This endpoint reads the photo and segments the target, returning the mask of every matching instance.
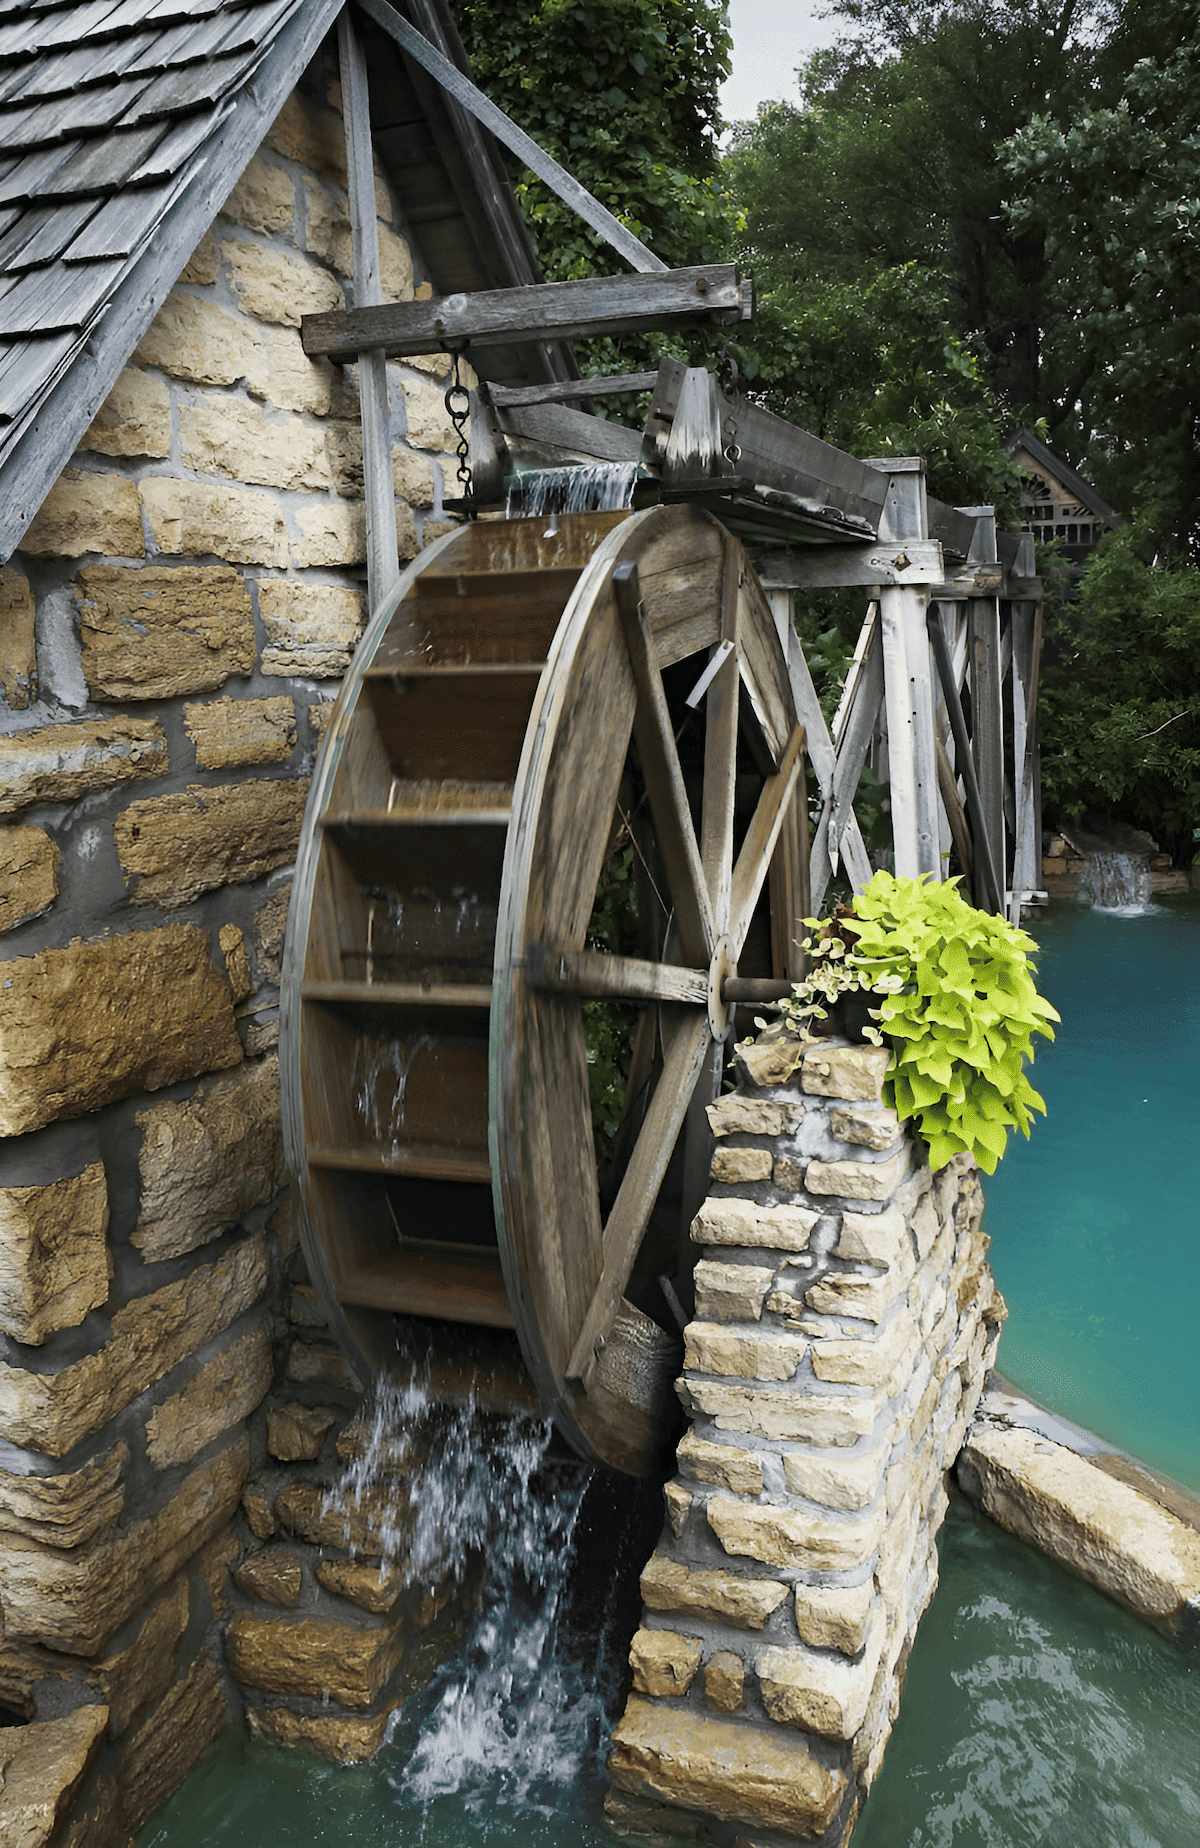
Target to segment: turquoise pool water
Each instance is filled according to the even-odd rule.
[[[1054,1046],[1042,1046],[1033,1075],[1051,1110],[1027,1145],[1018,1139],[986,1191],[993,1266],[1012,1311],[1000,1346],[1003,1369],[1038,1398],[1200,1488],[1194,1321],[1200,1274],[1200,1225],[1193,1172],[1200,1090],[1200,905],[1187,902],[1132,919],[1061,907],[1040,924],[1041,984],[1065,1018]],[[883,1771],[854,1837],[854,1848],[1195,1848],[1200,1840],[1200,1654],[1191,1656],[955,1499],[940,1541],[941,1584],[917,1638]],[[581,1848],[615,1841],[602,1822],[605,1738],[620,1696],[620,1640],[635,1623],[637,1565],[652,1543],[646,1510],[599,1497],[580,1511],[578,1560],[566,1601],[556,1574],[553,1611],[494,1603],[461,1658],[407,1711],[391,1745],[370,1767],[339,1769],[226,1734],[142,1835],[137,1848],[286,1848]]]

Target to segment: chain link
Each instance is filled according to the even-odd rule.
[[[739,385],[739,368],[730,349],[730,342],[728,336],[722,346],[718,359],[718,379],[721,391],[729,408],[726,424],[728,434],[723,449],[724,458],[735,471],[741,455],[741,450],[737,441],[738,427],[738,411],[741,400]]]
[[[444,394],[444,403],[457,437],[456,452],[458,461],[457,478],[460,487],[463,511],[468,521],[477,518],[472,471],[469,464],[470,444],[468,432],[471,407],[470,391],[461,383],[459,355],[456,350],[454,357],[452,382]]]

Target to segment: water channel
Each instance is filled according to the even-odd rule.
[[[1029,1143],[1013,1145],[987,1191],[993,1267],[1012,1311],[1000,1349],[1005,1372],[1039,1399],[1196,1488],[1200,1486],[1194,1323],[1200,1278],[1192,1157],[1200,1098],[1200,898],[1118,913],[1058,906],[1039,924],[1040,984],[1064,1017],[1055,1045],[1041,1048],[1033,1076],[1050,1109]],[[411,1702],[391,1743],[370,1766],[342,1770],[226,1733],[141,1837],[137,1848],[292,1848],[328,1842],[366,1848],[570,1848],[612,1842],[601,1812],[606,1734],[621,1700],[621,1648],[636,1622],[636,1570],[657,1536],[658,1511],[631,1492],[598,1480],[583,1494],[574,1472],[537,1468],[537,1433],[523,1432],[520,1463],[500,1470],[506,1553],[521,1569],[489,1586],[476,1632],[429,1690]],[[915,1645],[885,1766],[854,1837],[855,1848],[1195,1848],[1200,1841],[1200,1661],[954,1499],[940,1543],[941,1583]],[[532,1484],[517,1533],[518,1483]]]

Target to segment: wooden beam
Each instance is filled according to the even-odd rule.
[[[611,375],[585,378],[573,381],[514,387],[491,384],[488,389],[493,405],[498,409],[532,406],[550,403],[568,403],[600,396],[639,394],[653,389],[657,376],[653,371],[633,374]]]
[[[547,403],[496,409],[496,424],[504,436],[532,443],[546,450],[563,452],[564,458],[580,454],[603,461],[636,462],[640,455],[640,433],[626,425],[577,410],[566,404]]]
[[[972,598],[968,605],[968,656],[970,667],[972,714],[972,751],[993,859],[994,872],[998,880],[996,909],[1003,915],[1007,864],[1004,800],[1004,740],[1000,610],[997,598]]]
[[[752,284],[731,263],[670,270],[657,275],[620,275],[518,288],[473,292],[367,309],[343,310],[303,317],[301,328],[304,350],[309,357],[326,356],[343,362],[354,360],[360,351],[379,346],[392,355],[416,355],[452,349],[474,343],[493,346],[551,339],[569,339],[677,326],[706,318],[723,324],[748,318],[753,304]]]
[[[756,903],[766,878],[789,802],[793,799],[804,772],[804,727],[798,724],[793,730],[777,772],[765,782],[733,870],[730,903],[729,943],[731,956],[736,961],[743,949]]]
[[[526,958],[526,980],[528,987],[592,998],[604,997],[649,1002],[682,1003],[706,1007],[708,1002],[708,971],[588,950],[568,950],[535,945]]]
[[[590,192],[525,132],[386,0],[359,0],[367,13],[401,48],[420,63],[454,99],[511,149],[545,184],[639,272],[647,273],[667,269],[667,265],[615,218]]]
[[[942,548],[936,540],[908,540],[902,543],[837,545],[826,549],[800,549],[790,552],[769,552],[756,558],[756,567],[765,587],[793,589],[941,584],[945,576]]]

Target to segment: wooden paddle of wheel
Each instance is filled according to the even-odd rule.
[[[803,742],[774,620],[739,543],[708,516],[681,507],[483,523],[456,530],[423,553],[367,630],[345,683],[315,773],[294,882],[282,989],[281,1062],[288,1159],[299,1186],[306,1257],[324,1309],[356,1369],[368,1378],[395,1359],[397,1315],[514,1331],[541,1401],[579,1455],[637,1474],[653,1467],[671,1428],[680,1321],[692,1304],[688,1225],[706,1189],[711,1145],[704,1108],[719,1090],[733,994],[765,993],[800,974],[797,921],[807,910]],[[598,1067],[623,1079],[623,1102],[594,1133],[590,1075]]]

